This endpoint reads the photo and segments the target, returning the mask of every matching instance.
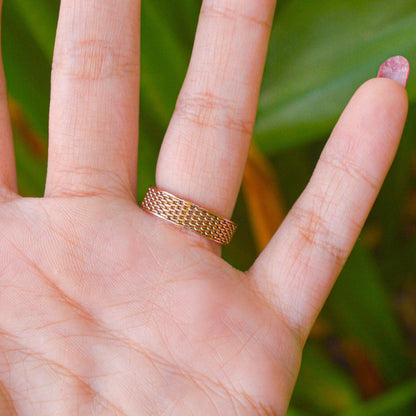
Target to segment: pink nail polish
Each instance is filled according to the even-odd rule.
[[[380,68],[378,73],[378,77],[383,78],[387,78],[391,79],[406,87],[409,75],[410,69],[409,63],[405,57],[401,56],[396,56],[389,59],[382,64]]]

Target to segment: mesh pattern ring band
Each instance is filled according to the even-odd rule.
[[[145,210],[180,227],[185,228],[221,244],[228,244],[231,240],[236,229],[237,225],[231,221],[211,213],[205,209],[197,205],[154,187],[149,187],[141,206]]]

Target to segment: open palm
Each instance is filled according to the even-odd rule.
[[[49,161],[45,198],[20,198],[17,193],[12,141],[6,101],[2,94],[0,172],[0,415],[285,415],[299,368],[302,348],[310,329],[356,239],[393,158],[402,131],[407,110],[406,92],[398,83],[385,79],[370,80],[357,92],[338,123],[324,151],[310,183],[267,248],[248,272],[238,272],[220,258],[220,249],[214,242],[180,229],[140,209],[135,202],[138,124],[140,0],[62,0],[52,77]],[[240,184],[255,118],[257,101],[275,3],[271,0],[204,0],[191,64],[160,154],[156,178],[158,186],[227,218],[231,216]]]

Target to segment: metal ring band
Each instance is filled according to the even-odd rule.
[[[230,242],[237,227],[237,225],[231,221],[213,214],[201,207],[188,201],[182,199],[165,191],[160,190],[155,187],[149,187],[141,206],[145,210],[180,227],[185,228],[214,241],[225,245]]]

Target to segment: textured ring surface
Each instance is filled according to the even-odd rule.
[[[185,228],[221,244],[228,244],[231,240],[238,225],[229,220],[218,216],[197,205],[182,199],[165,191],[160,190],[155,187],[149,187],[141,206],[145,210],[180,227]]]

